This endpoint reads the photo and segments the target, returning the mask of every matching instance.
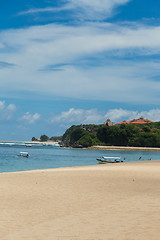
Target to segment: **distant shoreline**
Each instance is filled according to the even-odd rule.
[[[160,148],[148,147],[134,147],[126,146],[128,147],[122,146],[100,146],[96,145],[98,146],[92,146],[87,148],[87,149],[104,150],[115,150],[119,151],[117,150],[124,151],[155,151],[159,152],[160,150]],[[32,141],[13,141],[1,140],[0,143],[20,143],[33,144],[31,143],[36,144],[47,144],[45,145],[52,144],[59,144],[58,142],[50,141],[46,142]]]
[[[89,149],[105,150],[114,150],[129,151],[160,151],[160,148],[142,147],[132,147],[116,146],[91,146],[93,147],[89,147]]]
[[[5,141],[1,140],[0,143],[25,143],[30,144],[34,143],[41,144],[58,144],[58,142],[50,141],[46,142],[32,141],[11,141],[3,140]]]

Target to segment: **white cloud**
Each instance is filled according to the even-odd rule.
[[[14,66],[11,68],[4,68],[0,69],[1,75],[0,87],[2,97],[4,92],[24,91],[49,94],[59,96],[86,99],[108,100],[112,101],[131,102],[156,103],[160,100],[160,82],[153,78],[160,76],[160,62],[154,59],[148,60],[141,58],[138,62],[131,57],[139,55],[145,58],[146,55],[151,55],[155,53],[160,53],[160,27],[137,26],[134,29],[128,26],[124,27],[113,24],[98,23],[94,24],[89,23],[82,26],[67,26],[52,24],[41,26],[37,26],[24,29],[2,31],[0,34],[0,41],[9,47],[1,53],[0,61],[10,62]],[[61,71],[39,71],[47,68],[47,66],[56,66],[62,64]],[[122,60],[121,56],[131,56],[130,60]],[[89,59],[94,59],[94,67]],[[8,49],[12,49],[11,53]]]
[[[117,120],[120,120],[124,118],[125,120],[129,120],[130,118],[130,120],[139,116],[139,113],[136,111],[131,111],[120,108],[121,109],[111,109],[107,112],[105,117],[108,118],[109,118],[113,121],[117,122]]]
[[[75,15],[73,16],[76,17],[80,18],[80,20],[88,19],[92,20],[105,19],[113,15],[114,13],[114,9],[119,6],[127,3],[132,0],[68,0],[61,2],[63,4],[59,7],[54,7],[36,8],[30,9],[26,11],[20,12],[19,15],[24,15],[40,13],[48,12],[52,12],[54,13],[64,11],[71,11],[73,12],[69,14]]]
[[[68,10],[71,9],[66,6],[62,6],[64,7],[57,7],[59,8],[51,7],[39,8],[35,8],[20,12],[18,15],[23,15],[34,14],[39,13],[50,12],[54,12],[52,13],[57,12],[59,12],[64,10]]]
[[[54,123],[71,124],[84,124],[97,123],[101,123],[99,122],[103,121],[104,116],[95,109],[86,110],[82,109],[76,109],[72,108],[65,112],[62,112],[60,115],[54,116],[49,120],[50,123]]]
[[[56,124],[58,123],[61,127],[66,128],[66,125],[68,129],[71,125],[86,124],[103,124],[107,118],[110,118],[113,122],[117,123],[124,120],[131,120],[131,119],[143,117],[148,119],[152,121],[160,121],[160,109],[152,109],[148,111],[140,111],[142,112],[136,111],[132,111],[125,109],[120,108],[118,109],[112,109],[108,110],[106,114],[97,110],[98,109],[90,109],[88,110],[71,108],[67,111],[60,113],[62,114],[52,116],[48,121],[48,122],[52,124]]]
[[[40,114],[37,113],[33,114],[32,114],[28,112],[27,112],[19,119],[22,121],[29,124],[33,124],[38,120],[40,119]]]
[[[5,107],[5,101],[0,101],[0,110],[3,110]]]
[[[148,111],[143,111],[140,113],[143,117],[144,115],[144,118],[147,118],[153,121],[160,121],[160,109],[151,109],[151,110],[147,112]]]
[[[16,106],[13,104],[9,104],[6,109],[9,111],[13,112],[17,110]]]
[[[10,104],[7,106],[5,102],[6,101],[0,101],[0,120],[10,120],[13,116],[14,112],[18,109],[17,108],[14,104]]]
[[[116,7],[120,5],[123,5],[130,1],[130,0],[92,0],[70,0],[69,3],[69,5],[73,8],[78,9],[83,19],[92,19],[90,20],[99,19],[105,19],[113,15],[114,14],[113,11],[115,8]]]
[[[115,121],[130,120],[136,118],[143,117],[148,119],[152,121],[160,121],[160,109],[152,109],[148,111],[144,111],[138,112],[139,111],[134,111],[126,110],[121,108],[119,109],[112,109],[107,112],[105,117],[108,118],[109,118],[113,121]]]

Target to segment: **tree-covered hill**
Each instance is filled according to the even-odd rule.
[[[160,122],[153,122],[155,123],[141,124],[135,124],[137,125],[130,124],[126,124],[110,126],[102,125],[74,125],[68,129],[66,131],[62,138],[62,143],[64,146],[79,147],[89,147],[95,145],[105,145],[124,146],[147,147],[160,147]]]

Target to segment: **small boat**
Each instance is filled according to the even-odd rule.
[[[119,159],[121,159],[121,157],[107,157],[103,156],[103,157],[97,159],[98,162],[101,163],[119,163],[124,161]]]
[[[32,147],[32,144],[27,144],[24,146],[28,147]]]
[[[28,158],[29,156],[28,152],[21,152],[16,156],[23,157],[27,157]]]

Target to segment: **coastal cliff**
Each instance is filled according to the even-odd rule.
[[[138,125],[126,124],[110,126],[104,125],[95,125],[91,124],[87,125],[74,125],[67,129],[62,138],[62,146],[69,147],[77,147],[81,148],[86,147],[91,147],[96,145],[101,146],[112,146],[145,147],[160,148],[160,122],[156,122],[152,123]]]

